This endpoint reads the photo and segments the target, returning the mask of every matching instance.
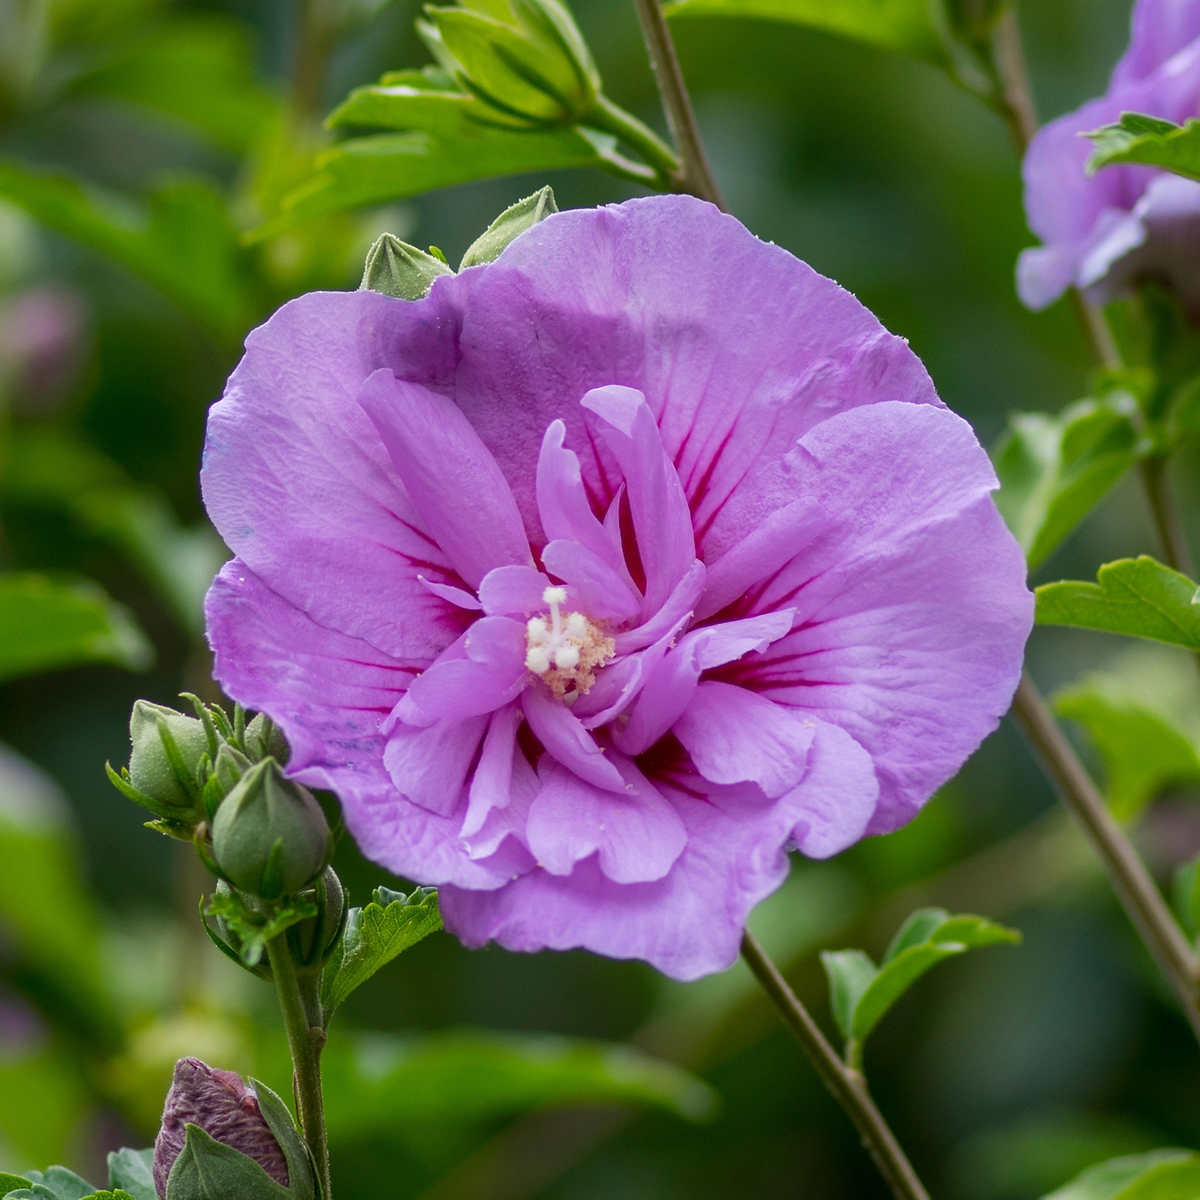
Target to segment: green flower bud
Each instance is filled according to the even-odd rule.
[[[167,707],[139,699],[133,707],[130,724],[131,752],[127,781],[135,789],[155,802],[163,814],[194,810],[199,796],[199,768],[201,758],[210,752],[208,736],[202,722]]]
[[[558,211],[553,192],[548,185],[505,209],[491,224],[485,232],[471,244],[460,263],[461,269],[494,261],[513,240],[542,220]]]
[[[273,759],[267,759],[249,768],[221,803],[212,822],[212,854],[218,868],[236,888],[268,900],[297,892],[311,882],[324,868],[330,851],[331,835],[324,814],[309,790],[285,778]]]
[[[428,294],[434,280],[440,276],[454,273],[442,260],[401,240],[391,233],[384,233],[370,246],[365,263],[360,290],[367,290],[406,300],[418,300]]]
[[[425,6],[426,20],[418,22],[417,29],[438,62],[464,87],[487,105],[495,122],[520,127],[567,124],[584,120],[594,111],[602,87],[598,71],[579,29],[560,0],[465,0],[457,7]]]
[[[288,928],[287,935],[290,950],[298,968],[318,968],[328,959],[342,932],[346,913],[345,892],[337,875],[331,867],[327,867],[314,886],[313,896],[318,908],[317,915]],[[307,899],[310,893],[304,892],[299,899]]]

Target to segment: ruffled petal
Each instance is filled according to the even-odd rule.
[[[859,840],[867,830],[878,799],[879,785],[870,756],[848,733],[834,725],[817,722],[809,751],[805,776],[788,799],[801,806],[803,814],[792,831],[792,839],[797,849],[810,858],[827,858],[842,851]]]
[[[395,719],[413,726],[429,726],[444,720],[457,720],[489,713],[514,700],[527,683],[524,659],[526,648],[524,626],[510,618],[488,616],[475,622],[461,640],[464,657],[455,656],[438,660],[413,680],[395,710]]]
[[[706,561],[732,544],[768,512],[795,494],[781,460],[801,433],[832,413],[885,399],[939,405],[923,366],[902,339],[889,335],[853,296],[779,247],[757,240],[735,219],[689,196],[637,199],[617,206],[557,213],[516,239],[487,270],[437,281],[435,293],[454,296],[464,312],[454,396],[506,473],[530,529],[538,517],[529,466],[537,458],[548,424],[562,418],[596,513],[606,507],[620,485],[620,473],[607,449],[590,436],[577,401],[593,389],[618,384],[644,394],[693,513],[699,557]]]
[[[397,874],[438,884],[452,881],[464,887],[491,888],[512,881],[513,867],[501,861],[474,862],[458,837],[459,823],[415,806],[399,795],[384,766],[384,738],[380,731],[382,721],[408,685],[413,672],[368,643],[320,626],[294,605],[270,589],[237,558],[222,568],[205,601],[208,627],[215,654],[214,674],[228,695],[250,708],[269,712],[283,730],[291,750],[287,773],[306,785],[337,793],[350,833],[375,861]]]
[[[227,544],[268,587],[310,615],[319,624],[365,640],[399,660],[426,664],[462,630],[461,614],[419,584],[418,573],[436,582],[454,582],[449,562],[423,528],[371,424],[354,399],[363,380],[384,363],[386,335],[414,317],[404,302],[368,292],[307,294],[287,304],[246,339],[246,352],[209,417],[201,484],[208,513]],[[413,351],[413,364],[431,366],[440,356],[432,339]],[[382,336],[364,336],[364,328]]]
[[[371,419],[422,522],[462,580],[475,588],[490,569],[505,564],[528,565],[530,557],[527,537],[512,494],[496,462],[456,403],[435,391],[397,379],[390,370],[382,369],[367,377],[356,399]]]
[[[784,846],[802,811],[791,794],[773,802],[729,798],[719,805],[688,791],[663,791],[686,828],[687,844],[667,876],[653,883],[619,884],[606,877],[595,858],[584,859],[566,877],[535,870],[488,894],[449,886],[439,893],[446,927],[470,947],[492,940],[517,952],[582,947],[617,959],[641,958],[673,978],[687,981],[726,968],[735,961],[749,910],[782,883],[788,870]]]
[[[1131,18],[1131,37],[1129,46],[1114,70],[1111,86],[1118,86],[1146,78],[1163,65],[1173,56],[1200,36],[1200,7],[1192,0],[1137,0]]]
[[[542,685],[535,685],[526,689],[521,698],[522,707],[531,730],[548,753],[562,765],[575,773],[579,778],[605,790],[624,794],[627,784],[591,734],[569,708],[551,696]]]
[[[673,732],[688,753],[697,771],[711,782],[721,784],[754,783],[772,800],[793,788],[804,775],[816,723],[743,688],[716,681],[699,682],[689,704],[673,726]]]
[[[648,882],[665,877],[681,853],[687,838],[684,825],[672,807],[629,760],[614,759],[625,781],[626,789],[621,795],[591,785],[551,759],[544,759],[540,774],[541,785],[529,813],[527,830],[528,844],[540,867],[554,875],[569,875],[577,863],[595,854],[604,877],[621,884]]]
[[[412,803],[444,817],[453,816],[462,804],[468,773],[488,723],[488,716],[480,715],[461,720],[444,720],[426,728],[398,724],[390,731],[383,754],[383,762],[396,789]]]
[[[509,565],[496,568],[488,572],[479,585],[479,594],[482,607],[490,614],[500,614],[525,619],[532,615],[545,612],[547,607],[543,594],[550,581],[544,574],[529,566]]]

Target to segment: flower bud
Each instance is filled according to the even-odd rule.
[[[212,1068],[197,1058],[188,1057],[177,1062],[154,1147],[153,1182],[160,1198],[175,1200],[217,1200],[225,1197],[276,1194],[311,1200],[317,1190],[306,1151],[282,1101],[262,1085],[250,1086],[234,1072]],[[285,1192],[272,1191],[255,1164]],[[213,1142],[238,1152],[234,1155],[212,1147]],[[256,1190],[255,1180],[264,1181]]]
[[[212,854],[218,868],[235,887],[266,900],[300,891],[320,873],[329,855],[331,834],[321,808],[309,790],[283,777],[273,759],[266,759],[250,768],[221,802],[212,823]]]
[[[542,220],[558,211],[553,192],[549,186],[544,186],[535,193],[518,201],[503,211],[480,237],[476,239],[466,251],[460,264],[461,269],[494,261],[513,240]]]
[[[285,765],[290,755],[290,749],[284,736],[278,725],[264,713],[258,713],[246,726],[243,742],[247,755],[251,761],[258,761],[265,758],[274,758],[278,764]]]
[[[440,276],[454,273],[442,260],[401,240],[391,233],[383,233],[370,247],[365,263],[360,290],[367,290],[406,300],[418,300],[428,294],[434,280]]]
[[[313,897],[317,906],[317,914],[289,928],[287,934],[289,948],[298,968],[317,968],[326,961],[342,933],[346,910],[344,888],[332,867],[327,867],[314,886]]]
[[[417,22],[418,31],[436,59],[465,88],[486,104],[495,122],[522,127],[565,124],[584,120],[594,111],[600,92],[600,79],[594,61],[577,26],[560,0],[507,0],[507,4],[466,0],[458,7],[425,6],[426,20]]]
[[[130,724],[131,752],[129,767],[129,781],[134,788],[168,809],[194,809],[198,792],[198,768],[201,757],[210,752],[208,737],[202,722],[167,707],[139,699],[133,707]]]

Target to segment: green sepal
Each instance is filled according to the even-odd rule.
[[[26,1177],[0,1171],[0,1197],[7,1197],[9,1193],[15,1189],[32,1187],[32,1181]]]
[[[558,212],[553,192],[548,185],[536,192],[518,201],[503,211],[480,237],[476,239],[466,251],[460,263],[460,270],[494,261],[513,240],[548,216]]]
[[[288,1193],[292,1200],[317,1200],[319,1191],[315,1168],[307,1145],[299,1131],[286,1104],[275,1092],[259,1080],[251,1078],[249,1082],[256,1092],[260,1111],[282,1152],[287,1166],[289,1181]]]
[[[127,766],[123,767],[119,773],[106,760],[105,769],[108,780],[124,797],[153,813],[163,821],[181,825],[186,824],[195,815],[192,806],[183,807],[159,801],[136,788],[131,782]]]
[[[1038,624],[1069,626],[1136,637],[1182,646],[1194,651],[1200,650],[1200,589],[1193,580],[1146,555],[1105,563],[1098,571],[1097,582],[1063,581],[1042,585],[1036,589],[1035,617]]]
[[[435,278],[454,273],[444,262],[388,233],[383,233],[372,245],[367,254],[360,290],[368,290],[404,300],[418,300],[427,295]]]
[[[267,943],[294,925],[317,915],[317,905],[312,901],[295,897],[269,905],[262,912],[251,910],[232,888],[220,887],[209,898],[203,914],[216,920],[218,932],[242,965],[252,970],[262,962]]]
[[[138,1150],[125,1147],[107,1154],[109,1188],[122,1189],[136,1200],[159,1200],[153,1180],[153,1148]]]
[[[185,1143],[169,1174],[165,1200],[263,1200],[291,1200],[291,1192],[272,1179],[260,1164],[239,1151],[216,1140],[195,1124],[187,1124]]]
[[[320,996],[326,1022],[351,993],[391,960],[430,934],[442,929],[436,889],[421,886],[408,895],[381,887],[374,890],[371,904],[349,909],[341,938],[336,942],[321,977]]]

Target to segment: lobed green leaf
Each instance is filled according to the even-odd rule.
[[[1200,180],[1200,119],[1192,118],[1181,126],[1160,118],[1134,112],[1122,112],[1120,121],[1086,133],[1096,146],[1087,164],[1088,173],[1093,173],[1106,166],[1121,164],[1138,164],[1158,167],[1194,180]]]
[[[371,904],[349,909],[342,938],[321,975],[321,1002],[327,1021],[348,996],[387,963],[442,926],[435,888],[422,887],[407,895],[382,888],[376,889]]]
[[[1200,651],[1200,590],[1193,580],[1146,555],[1131,559],[1122,559],[1103,565],[1098,571],[1097,582],[1064,581],[1047,584],[1036,589],[1036,620],[1039,624],[1077,627],[1149,639]]]

